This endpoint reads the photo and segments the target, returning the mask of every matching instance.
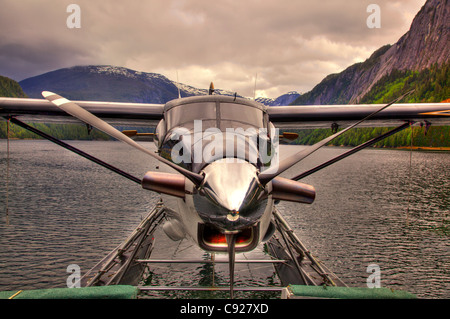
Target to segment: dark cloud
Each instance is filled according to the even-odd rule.
[[[328,74],[342,70],[352,63],[366,59],[373,51],[384,44],[393,43],[408,30],[414,16],[426,0],[324,0],[315,2],[286,0],[268,1],[248,0],[244,1],[224,0],[214,2],[200,0],[116,1],[60,0],[22,1],[0,0],[0,73],[18,80],[62,67],[84,64],[109,64],[127,67],[142,71],[162,73],[175,81],[177,70],[181,82],[201,87],[207,87],[210,81],[215,81],[216,86],[249,95],[253,93],[255,75],[258,74],[257,87],[260,93],[275,97],[289,90],[307,91]],[[66,9],[70,3],[77,3],[81,8],[81,29],[68,29],[66,25],[67,14]],[[381,9],[381,29],[369,29],[365,23],[369,14],[365,10],[370,3],[377,3]]]

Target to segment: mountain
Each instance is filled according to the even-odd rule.
[[[282,106],[291,104],[292,102],[300,96],[300,93],[299,93],[295,91],[291,91],[278,97],[274,101],[270,106]]]
[[[254,100],[257,102],[263,104],[267,106],[271,106],[272,103],[274,103],[275,99],[271,98],[263,97],[259,97]]]
[[[92,65],[90,66],[78,66],[60,69],[23,80],[19,83],[28,96],[34,98],[42,98],[41,93],[43,90],[53,91],[69,99],[120,102],[152,103],[163,104],[178,97],[178,87],[182,97],[208,94],[208,89],[198,89],[191,86],[180,83],[173,82],[163,75],[152,73],[141,72],[121,67],[102,65]],[[231,95],[235,93],[222,90],[216,90],[216,94]]]
[[[0,76],[0,96],[3,97],[13,97],[22,98],[27,97],[25,93],[23,91],[20,85],[15,81],[11,79],[6,77]]]
[[[407,72],[423,72],[427,70],[436,69],[449,63],[450,53],[450,7],[447,0],[428,0],[415,17],[408,32],[404,35],[393,45],[385,45],[374,52],[366,61],[352,65],[340,73],[329,75],[310,91],[297,98],[292,104],[336,104],[359,103],[363,100],[370,103],[365,96],[371,93],[372,88],[380,81],[388,82],[387,78],[394,82],[398,79],[392,78],[391,74],[396,72],[400,76],[404,78]]]
[[[301,95],[296,91],[292,91],[282,95],[275,99],[269,98],[261,98],[263,97],[256,98],[256,101],[267,106],[279,106],[288,105],[291,103]]]
[[[30,98],[42,98],[41,92],[45,90],[52,91],[73,100],[85,100],[123,102],[150,103],[163,104],[178,97],[178,88],[182,97],[205,95],[209,93],[209,89],[201,89],[181,83],[175,82],[160,74],[140,72],[126,68],[106,65],[92,65],[88,66],[77,66],[57,70],[23,80],[19,83]],[[301,95],[296,92],[289,92],[275,99],[267,98],[257,98],[258,102],[268,106],[287,105]],[[219,89],[215,89],[215,94],[234,96],[234,92]],[[238,94],[237,97],[244,97]]]

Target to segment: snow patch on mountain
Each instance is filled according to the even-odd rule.
[[[301,94],[296,91],[292,91],[275,98],[277,99],[267,98],[261,97],[256,99],[256,101],[267,106],[284,106],[288,105],[300,96],[300,95]]]

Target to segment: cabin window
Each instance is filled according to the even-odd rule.
[[[264,128],[263,121],[263,112],[256,108],[249,106],[239,104],[225,103],[221,103],[220,110],[220,117],[221,121],[231,120],[240,122],[252,126],[256,128]]]
[[[201,103],[181,105],[173,108],[168,111],[166,115],[167,125],[167,129],[169,130],[175,127],[186,127],[188,122],[193,124],[194,120],[216,120],[216,102],[210,102],[208,103]]]

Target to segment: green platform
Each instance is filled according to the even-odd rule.
[[[408,292],[386,288],[369,288],[347,287],[323,286],[311,286],[291,285],[288,287],[294,298],[323,298],[346,299],[417,299],[415,295]]]
[[[12,299],[137,299],[138,288],[132,286],[112,285],[110,286],[101,286],[78,288],[59,288],[35,290],[24,290],[18,293],[20,290],[0,292],[0,299],[9,299],[13,297]]]
[[[109,286],[101,286],[78,288],[61,288],[34,290],[20,290],[0,292],[0,299],[136,299],[139,291],[137,287],[122,285],[113,285]],[[372,289],[366,288],[323,286],[313,286],[291,285],[287,287],[291,294],[290,298],[320,298],[343,299],[416,299],[417,297],[413,294],[403,291],[386,288],[376,288]]]

